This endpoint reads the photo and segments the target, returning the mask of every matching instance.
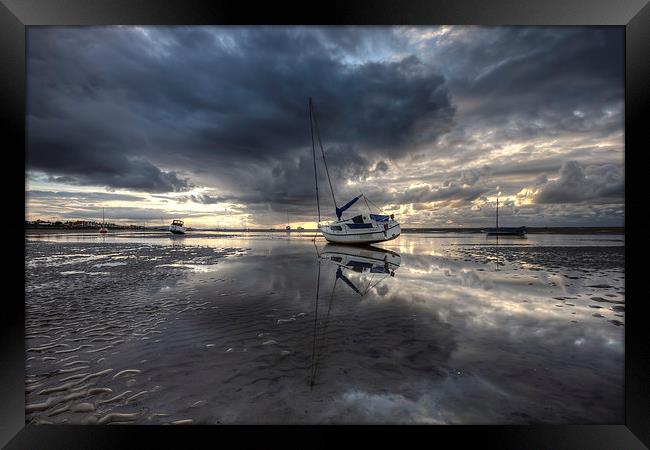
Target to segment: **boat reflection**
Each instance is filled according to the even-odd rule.
[[[401,257],[398,253],[388,250],[371,246],[354,246],[327,244],[319,253],[317,247],[318,265],[318,272],[316,288],[316,296],[312,350],[312,359],[309,380],[310,390],[314,387],[324,344],[317,345],[319,338],[322,342],[326,334],[333,301],[338,281],[342,281],[357,294],[362,297],[373,289],[386,278],[395,276],[395,270],[401,265]],[[336,269],[334,282],[329,297],[325,318],[319,323],[319,308],[322,261],[334,262]],[[366,285],[364,279],[363,291],[346,276],[346,272],[351,272],[357,274],[371,274],[370,278]],[[380,275],[375,281],[376,274]],[[333,267],[330,263],[325,265]]]
[[[373,284],[375,274],[383,274],[394,276],[396,269],[400,266],[401,258],[399,254],[392,251],[370,246],[360,247],[327,244],[318,257],[334,262],[337,266],[336,275],[336,280],[341,280],[347,285],[360,295],[364,295],[383,280],[381,277]],[[362,293],[345,274],[346,270],[360,274],[373,274]]]

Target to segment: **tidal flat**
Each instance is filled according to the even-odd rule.
[[[102,237],[95,234],[27,234],[25,304],[26,366],[26,423],[121,424],[608,424],[624,422],[624,346],[625,308],[624,239],[622,235],[531,235],[526,239],[488,238],[479,234],[445,233],[407,233],[392,241],[364,249],[327,244],[310,233],[225,233],[197,232],[181,236],[121,232]]]

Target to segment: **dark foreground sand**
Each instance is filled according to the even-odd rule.
[[[617,423],[623,419],[623,360],[624,300],[623,247],[545,247],[432,244],[402,237],[401,265],[392,276],[346,271],[347,278],[365,295],[360,296],[336,276],[336,264],[319,262],[309,240],[245,242],[224,239],[214,246],[127,243],[27,242],[26,284],[26,421],[34,423],[112,424],[121,423],[157,424],[300,423]]]

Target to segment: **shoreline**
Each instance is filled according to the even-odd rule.
[[[624,227],[526,227],[527,234],[619,234],[624,235],[625,231]],[[193,229],[188,234],[194,232],[241,233],[286,233],[290,234],[297,233],[313,233],[319,231],[314,229],[295,230],[267,229]],[[401,232],[405,234],[412,233],[450,233],[479,234],[484,233],[485,228],[403,228]],[[25,227],[25,233],[44,234],[60,234],[86,232],[98,232],[97,228],[45,228],[41,227],[35,228]],[[165,232],[167,230],[153,229],[109,228],[109,233],[114,232],[145,233]]]

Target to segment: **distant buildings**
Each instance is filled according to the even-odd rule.
[[[39,219],[32,221],[25,221],[25,228],[32,229],[41,229],[39,228],[48,229],[98,229],[102,227],[102,223],[94,221],[79,220],[69,221],[49,221]],[[106,223],[105,226],[109,229],[141,229],[144,227],[140,225],[121,225],[110,223]]]

